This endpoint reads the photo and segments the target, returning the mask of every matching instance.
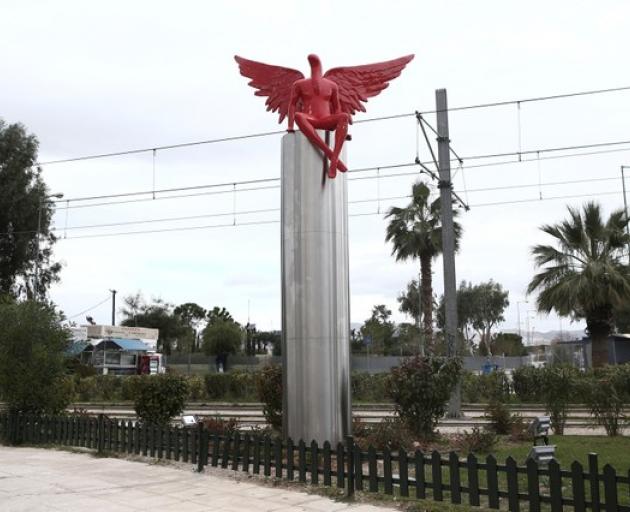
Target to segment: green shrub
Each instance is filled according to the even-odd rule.
[[[489,429],[496,434],[504,435],[510,433],[513,419],[508,407],[502,402],[495,400],[489,403],[485,410],[485,416],[490,422]]]
[[[282,368],[278,365],[269,365],[256,373],[256,384],[258,400],[263,403],[263,413],[268,424],[278,430],[282,430],[283,410],[283,387]]]
[[[630,402],[630,365],[617,366],[610,366],[593,370],[582,385],[583,396],[592,416],[597,424],[604,427],[607,435],[612,436],[619,435],[626,419],[623,411],[624,403]]]
[[[464,402],[476,403],[485,402],[496,400],[506,402],[510,400],[512,390],[509,378],[502,370],[498,370],[486,375],[477,375],[470,372],[463,372],[462,381],[462,398]]]
[[[413,448],[413,438],[404,422],[399,418],[387,418],[378,423],[372,424],[366,424],[363,429],[363,436],[356,439],[357,444],[364,450],[368,449],[371,446],[378,450],[382,450],[386,448],[393,450],[403,450],[408,451]]]
[[[381,402],[389,399],[387,394],[388,382],[390,377],[390,373],[382,373],[354,372],[351,375],[351,385],[352,399],[357,401],[376,402]]]
[[[454,436],[453,443],[457,450],[462,453],[489,453],[496,444],[497,442],[497,437],[495,433],[491,431],[482,430],[477,427],[473,427],[471,432],[465,431],[461,434],[457,434]]]
[[[549,366],[541,369],[540,373],[542,388],[542,397],[547,412],[550,416],[551,421],[551,425],[555,434],[559,435],[563,434],[567,418],[569,405],[575,394],[578,387],[578,381],[580,374],[576,368],[569,366]]]
[[[255,372],[234,370],[226,373],[215,373],[205,375],[205,387],[208,398],[216,400],[255,400],[256,394],[256,385]]]
[[[121,378],[120,398],[125,401],[135,401],[137,392],[139,388],[139,383],[142,379],[146,377],[145,375],[129,375]]]
[[[513,371],[512,377],[514,393],[520,402],[543,402],[543,385],[541,375],[543,370],[530,366],[524,366]]]
[[[188,400],[193,401],[197,401],[202,400],[206,398],[206,388],[205,384],[204,379],[198,376],[190,376],[186,378],[188,383],[189,393]]]
[[[392,369],[388,387],[388,392],[395,404],[395,410],[413,434],[426,438],[432,437],[435,426],[446,410],[447,403],[458,381],[461,371],[461,362],[457,359],[447,359],[416,356],[407,359],[399,366]]]
[[[171,418],[179,414],[183,411],[188,393],[188,385],[186,380],[179,376],[167,374],[160,375],[148,375],[136,380],[137,386],[135,393],[135,410],[140,420],[149,424],[166,425],[170,422]]]
[[[9,411],[33,414],[55,414],[63,411],[72,398],[72,387],[65,378],[66,364],[64,352],[69,344],[69,334],[60,324],[60,317],[53,307],[43,302],[29,301],[15,303],[3,301],[0,305],[0,393]]]

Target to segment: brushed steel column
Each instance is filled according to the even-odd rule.
[[[300,132],[286,134],[282,139],[281,216],[282,244],[282,330],[284,435],[296,441],[302,439],[309,444],[314,438],[319,444],[327,440],[335,445],[351,432],[350,363],[349,353],[350,345],[347,186],[345,173],[339,173],[335,179],[323,179],[324,158]]]

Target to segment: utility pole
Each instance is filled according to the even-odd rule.
[[[36,300],[38,300],[39,295],[40,269],[40,256],[42,213],[44,205],[50,203],[51,199],[55,198],[59,199],[63,198],[63,193],[46,195],[40,199],[38,206],[38,213],[36,237],[36,255],[33,292]]]
[[[450,145],[448,119],[447,94],[446,89],[437,89],[436,93],[437,139],[438,146],[439,182],[441,205],[442,247],[444,284],[445,320],[445,332],[448,350],[448,357],[453,358],[457,356],[457,290],[455,268],[455,235],[452,205],[452,188],[450,164]],[[461,413],[461,388],[459,382],[449,403],[448,412],[448,417],[459,417]]]
[[[623,193],[624,205],[624,209],[626,217],[626,222],[628,219],[628,209],[626,193],[625,178],[624,173],[624,169],[630,168],[630,166],[626,166],[622,165],[621,168],[621,173]],[[630,227],[627,221],[626,223],[626,232],[629,238],[630,238]],[[628,257],[630,263],[630,240],[628,242]]]
[[[112,289],[108,290],[111,292],[112,296],[112,304],[111,321],[111,325],[114,326],[116,325],[115,318],[115,312],[116,296],[117,290]]]
[[[521,324],[520,309],[520,305],[521,303],[528,304],[528,301],[517,301],[517,315],[518,329],[518,333],[521,338],[521,342],[522,340],[522,333]]]
[[[425,357],[425,345],[424,334],[422,331],[421,323],[422,305],[422,298],[420,289],[421,277],[421,273],[419,270],[418,277],[417,287],[418,295],[418,305],[417,326],[419,338],[419,351],[421,356]]]

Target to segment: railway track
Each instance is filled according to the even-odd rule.
[[[183,414],[227,419],[234,418],[244,427],[262,426],[266,423],[264,417],[261,403],[232,404],[228,403],[189,403]],[[443,418],[438,425],[439,430],[446,433],[453,433],[487,425],[489,421],[484,417],[484,404],[467,404],[462,407],[463,416],[459,418]],[[91,414],[97,414],[102,413],[115,418],[134,420],[136,416],[132,405],[121,403],[74,403],[68,409],[69,413],[76,410]],[[570,408],[565,430],[565,434],[588,435],[597,435],[606,433],[601,427],[594,426],[588,410],[584,407],[578,406]],[[369,423],[375,423],[394,416],[394,407],[390,404],[358,404],[353,407],[353,417]],[[517,405],[510,407],[511,412],[520,415],[525,422],[529,422],[537,416],[545,415],[545,408],[539,405]]]

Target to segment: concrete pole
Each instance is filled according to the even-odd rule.
[[[290,437],[296,442],[301,439],[308,443],[330,441],[334,447],[351,433],[350,350],[347,187],[345,173],[339,173],[335,179],[323,178],[325,161],[321,153],[299,132],[285,134],[282,141],[281,212],[282,252],[282,346],[283,368],[283,429],[285,437]]]
[[[444,283],[445,317],[445,332],[448,349],[448,358],[457,357],[457,301],[456,296],[457,290],[455,268],[455,236],[451,195],[452,189],[450,163],[450,156],[447,96],[446,89],[436,89],[437,140],[438,144],[439,184],[441,204],[442,248]],[[447,413],[449,417],[459,417],[461,413],[461,390],[459,384],[451,399]]]
[[[115,318],[116,297],[117,290],[111,289],[110,291],[112,295],[112,300],[111,321],[111,325],[114,326],[116,325]]]

